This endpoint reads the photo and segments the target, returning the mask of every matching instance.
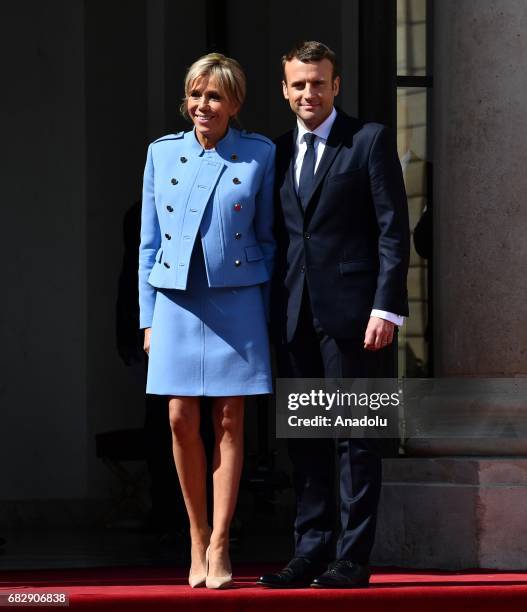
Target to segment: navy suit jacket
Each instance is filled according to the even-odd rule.
[[[292,130],[276,140],[275,227],[278,248],[273,286],[272,313],[275,334],[282,341],[291,341],[297,325],[304,286],[307,285],[313,314],[327,334],[338,339],[362,339],[373,308],[408,316],[408,304],[406,283],[410,248],[408,210],[402,172],[393,137],[385,125],[366,123],[338,112],[315,176],[315,183],[305,211],[297,197],[294,181],[294,155],[297,130]]]

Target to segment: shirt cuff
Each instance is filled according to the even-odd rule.
[[[400,327],[404,324],[405,318],[404,316],[397,315],[393,313],[377,309],[372,309],[371,315],[389,321],[393,323],[397,326]]]

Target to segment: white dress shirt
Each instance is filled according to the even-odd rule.
[[[333,108],[331,114],[312,132],[316,137],[314,141],[315,157],[315,172],[316,172],[324,151],[328,137],[337,115],[335,108]],[[307,146],[304,137],[309,131],[297,118],[297,123],[298,131],[295,148],[294,169],[295,186],[298,191],[301,169]],[[387,320],[400,327],[404,324],[405,317],[386,311],[372,308],[371,315],[372,316]]]

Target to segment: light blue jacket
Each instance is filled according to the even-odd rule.
[[[140,328],[151,327],[157,288],[186,289],[190,260],[197,235],[200,230],[209,287],[237,287],[265,283],[270,280],[275,246],[272,230],[275,145],[262,135],[243,132],[230,128],[225,137],[217,143],[215,152],[204,151],[192,131],[165,136],[149,145],[144,175],[139,258],[139,286]]]

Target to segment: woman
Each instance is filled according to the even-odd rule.
[[[190,585],[221,589],[232,582],[229,554],[229,529],[236,502],[243,458],[244,396],[272,392],[266,322],[266,298],[274,251],[272,231],[272,196],[274,173],[274,145],[265,137],[236,130],[229,126],[243,104],[246,86],[245,75],[237,62],[220,54],[209,54],[197,60],[187,72],[182,113],[195,124],[192,131],[162,137],[149,146],[144,178],[139,269],[140,326],[145,330],[144,348],[149,355],[147,393],[168,395],[174,457],[190,523],[191,549]],[[212,396],[212,416],[215,433],[213,464],[213,530],[208,525],[206,497],[206,458],[200,435],[200,396]]]

